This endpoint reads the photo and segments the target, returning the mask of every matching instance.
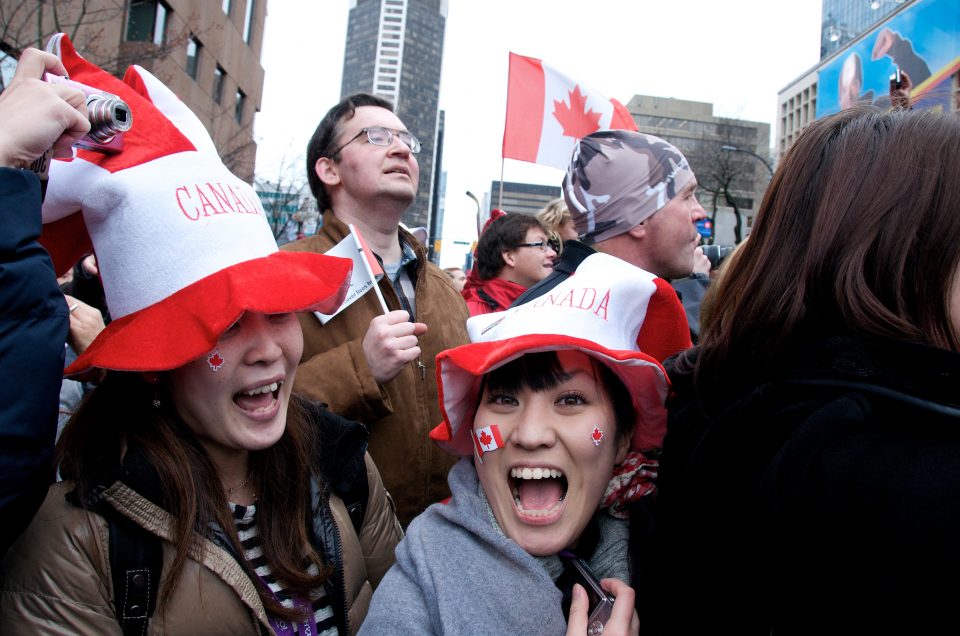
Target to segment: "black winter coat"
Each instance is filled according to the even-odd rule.
[[[849,633],[924,632],[944,619],[955,626],[960,587],[960,354],[896,341],[838,336],[805,340],[764,370],[733,373],[696,392],[691,375],[671,372],[675,392],[660,468],[657,535],[659,614],[653,622],[665,633]]]
[[[41,231],[40,186],[37,176],[28,171],[0,167],[0,209],[3,213],[3,229],[0,233],[0,363],[4,373],[0,388],[0,519],[0,557],[29,523],[43,500],[53,477],[52,454],[57,422],[58,395],[62,378],[65,344],[69,322],[67,305],[57,283],[49,256],[37,241]]]

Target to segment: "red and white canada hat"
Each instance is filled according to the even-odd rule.
[[[122,82],[79,56],[66,36],[60,34],[47,47],[60,57],[71,79],[120,97],[130,106],[134,126],[124,135],[122,152],[114,155],[78,150],[73,159],[52,162],[43,210],[44,230],[42,241],[51,253],[58,274],[67,270],[93,245],[109,309],[114,320],[65,373],[75,374],[93,367],[130,371],[151,371],[177,368],[213,350],[221,334],[246,311],[281,313],[308,309],[330,314],[341,302],[349,283],[350,261],[315,254],[279,252],[263,209],[252,187],[226,169],[201,121],[159,80],[138,65],[129,68]]]
[[[439,446],[456,455],[471,455],[474,449],[470,431],[483,375],[527,353],[561,350],[577,350],[598,359],[618,375],[633,398],[638,421],[631,449],[641,451],[660,446],[665,431],[666,417],[665,403],[670,381],[657,358],[637,348],[658,335],[683,333],[687,328],[685,315],[674,291],[666,281],[612,256],[596,253],[584,260],[571,277],[546,294],[526,304],[500,312],[471,317],[467,324],[471,343],[442,352],[437,356],[437,373],[443,422],[430,433]],[[672,349],[679,350],[689,345],[688,335]]]

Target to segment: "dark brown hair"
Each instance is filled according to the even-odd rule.
[[[331,207],[331,200],[325,186],[316,173],[316,163],[322,157],[329,157],[335,161],[339,161],[339,155],[330,155],[342,130],[342,123],[353,118],[357,108],[364,106],[374,106],[394,112],[393,104],[387,100],[374,95],[363,93],[356,93],[343,99],[328,111],[317,127],[308,143],[306,157],[306,168],[309,186],[318,203],[318,208],[321,213]]]
[[[221,527],[241,556],[243,552],[216,467],[194,434],[176,414],[160,383],[160,393],[135,373],[109,372],[66,426],[57,445],[57,458],[63,478],[74,480],[80,501],[88,501],[99,483],[109,483],[128,449],[138,449],[158,475],[163,495],[163,506],[175,522],[174,535],[175,558],[164,576],[160,599],[161,605],[169,601],[191,549],[203,546],[198,537],[212,521]],[[320,478],[314,451],[317,447],[315,428],[309,421],[298,399],[292,399],[283,436],[270,448],[250,453],[251,483],[257,495],[257,528],[264,556],[274,576],[289,589],[307,597],[332,574],[312,547],[306,530],[311,520],[310,491],[311,477]],[[255,585],[268,613],[287,619],[300,618],[299,610],[283,608],[263,586]],[[307,560],[316,564],[321,574],[310,577],[304,569]],[[150,404],[159,395],[162,407],[155,409]],[[256,575],[248,565],[243,564],[254,583]]]
[[[706,382],[718,372],[742,364],[763,364],[791,345],[795,334],[844,332],[904,340],[959,351],[960,341],[951,321],[950,294],[957,270],[960,241],[960,117],[929,111],[886,111],[863,105],[817,121],[804,132],[783,159],[763,199],[752,234],[724,275],[716,283],[716,303],[700,337],[699,355],[684,354],[679,361],[680,369],[695,367],[699,378]]]
[[[541,229],[546,236],[548,232],[543,223],[535,217],[522,214],[514,213],[505,215],[496,219],[484,230],[479,238],[476,255],[476,264],[480,277],[484,280],[489,280],[500,274],[506,264],[503,258],[503,252],[512,250],[525,241],[527,231],[531,228]]]

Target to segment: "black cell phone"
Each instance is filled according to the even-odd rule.
[[[569,611],[572,598],[573,585],[579,583],[586,591],[588,598],[588,625],[587,632],[588,636],[593,636],[602,633],[605,624],[610,618],[615,598],[604,590],[585,562],[577,557],[567,557],[560,555],[566,567],[556,583],[563,593],[562,607],[565,617],[569,617]]]

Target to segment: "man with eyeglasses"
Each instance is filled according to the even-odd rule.
[[[466,306],[447,275],[428,260],[423,246],[399,225],[401,216],[413,202],[418,189],[420,142],[394,113],[392,103],[367,93],[349,96],[327,112],[307,145],[307,178],[322,214],[322,226],[316,235],[284,246],[286,250],[325,253],[349,234],[348,224],[356,225],[386,271],[378,286],[391,312],[384,314],[375,293],[367,293],[323,326],[313,314],[300,315],[304,338],[304,350],[294,390],[330,405],[330,409],[344,416],[364,422],[370,429],[369,449],[396,504],[397,515],[404,526],[428,505],[449,496],[445,478],[453,460],[429,441],[428,432],[440,421],[434,360],[439,351],[466,343]]]
[[[508,214],[491,221],[481,234],[476,251],[476,261],[462,293],[471,316],[505,310],[524,291],[553,272],[553,264],[557,254],[548,242],[548,231],[536,217],[520,214]]]

